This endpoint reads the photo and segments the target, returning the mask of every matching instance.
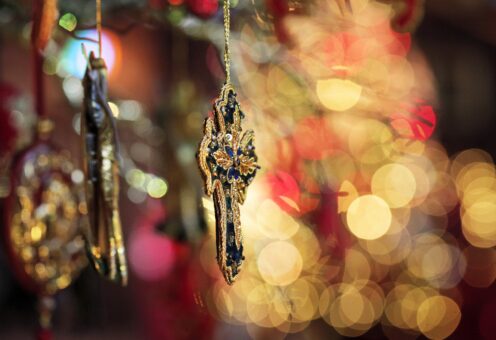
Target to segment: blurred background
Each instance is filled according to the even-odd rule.
[[[41,237],[34,226],[27,231],[34,243],[20,247],[21,263],[30,262],[39,282],[54,281],[53,335],[58,339],[333,339],[356,337],[365,339],[466,338],[495,339],[496,300],[496,171],[494,166],[496,114],[496,0],[232,0],[232,77],[246,118],[244,126],[255,130],[260,170],[241,209],[246,262],[234,286],[226,286],[215,261],[213,203],[204,195],[195,157],[204,121],[224,81],[222,3],[216,0],[103,0],[103,54],[109,70],[109,103],[116,119],[121,145],[121,212],[130,270],[129,286],[124,289],[102,279],[78,257],[77,269],[59,270],[54,263],[43,262],[42,251],[57,251],[67,238],[66,229]],[[7,198],[19,175],[26,174],[26,168],[18,169],[15,155],[32,143],[37,116],[36,70],[31,43],[33,26],[46,36],[42,62],[44,114],[56,124],[51,139],[69,161],[63,170],[76,188],[82,183],[80,129],[83,92],[81,81],[86,65],[80,43],[90,50],[96,49],[95,1],[0,1],[0,206],[5,217],[12,208]],[[45,301],[22,277],[23,267],[8,254],[15,239],[9,219],[1,218],[2,240],[0,251],[0,339],[30,339],[35,336]],[[42,4],[42,16],[33,22],[33,3]],[[77,231],[68,250],[81,248]],[[51,336],[38,332],[40,338]]]

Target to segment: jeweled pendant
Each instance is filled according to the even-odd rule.
[[[16,275],[24,286],[42,296],[50,296],[70,285],[87,263],[84,253],[84,242],[82,237],[81,220],[82,186],[74,181],[77,176],[77,172],[66,153],[60,151],[44,138],[39,138],[29,147],[17,154],[13,163],[11,187],[5,212],[6,227],[5,240]],[[50,124],[43,120],[40,126]]]
[[[206,119],[204,125],[204,136],[201,142],[197,156],[200,169],[205,181],[205,191],[208,196],[213,196],[216,224],[217,262],[227,283],[232,284],[240,270],[244,259],[239,205],[243,203],[245,199],[246,189],[253,180],[259,167],[257,161],[254,144],[254,134],[252,130],[242,131],[241,123],[244,117],[237,100],[237,95],[232,85],[228,83],[223,86],[220,96],[215,102],[213,116]]]

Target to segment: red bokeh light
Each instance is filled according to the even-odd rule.
[[[295,179],[288,173],[281,171],[276,170],[276,171],[267,174],[265,179],[270,189],[271,195],[271,199],[277,204],[281,207],[281,209],[291,214],[295,213],[295,207],[289,202],[292,201],[298,206],[300,198],[300,190],[298,184]]]
[[[186,4],[191,12],[197,16],[201,18],[206,19],[213,16],[218,10],[219,4],[217,0],[186,0]]]
[[[417,105],[413,106],[408,105],[402,113],[396,113],[391,116],[391,125],[400,135],[406,138],[414,139],[424,141],[430,138],[435,130],[437,119],[434,109],[429,105],[424,105],[422,101],[418,101]]]

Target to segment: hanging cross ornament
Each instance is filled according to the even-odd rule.
[[[213,196],[215,212],[216,226],[217,261],[227,283],[232,284],[239,272],[244,259],[239,206],[245,199],[246,188],[253,181],[258,167],[254,144],[254,133],[251,129],[243,133],[241,125],[244,115],[237,100],[237,95],[230,81],[229,28],[230,24],[229,15],[229,1],[225,0],[224,5],[225,60],[226,74],[226,82],[221,91],[220,97],[215,101],[213,116],[206,118],[204,126],[204,136],[201,142],[198,153],[198,163],[205,181],[205,191],[208,196]]]

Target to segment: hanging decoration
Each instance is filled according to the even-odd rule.
[[[80,220],[85,208],[81,205],[82,189],[78,183],[81,173],[71,163],[69,154],[56,148],[50,141],[53,124],[46,116],[44,108],[44,92],[42,66],[44,61],[40,51],[39,36],[33,32],[32,39],[34,70],[35,106],[39,118],[36,137],[31,145],[14,156],[11,169],[9,194],[6,200],[4,237],[9,256],[16,275],[25,288],[36,293],[39,298],[39,331],[36,337],[46,339],[51,338],[51,316],[55,307],[54,296],[57,292],[69,286],[87,264],[84,254],[84,243],[80,230]],[[45,6],[43,11],[34,8],[34,21],[40,21],[39,16],[45,16]]]
[[[6,203],[6,227],[5,238],[10,257],[17,277],[24,286],[38,295],[40,302],[40,332],[45,333],[50,332],[51,324],[51,315],[55,305],[53,296],[59,291],[69,286],[87,264],[84,254],[84,243],[80,228],[82,193],[81,186],[75,182],[80,171],[74,168],[67,153],[62,152],[50,144],[48,140],[52,124],[47,120],[43,120],[39,123],[37,140],[28,148],[16,156],[12,169],[11,191]]]
[[[102,52],[101,41],[101,1],[97,0],[97,25],[99,49],[99,57],[95,57],[92,51],[89,56],[87,69],[83,80],[84,94],[84,111],[81,121],[81,131],[83,151],[86,189],[86,199],[89,225],[86,231],[86,246],[89,259],[98,273],[110,280],[125,286],[128,278],[125,250],[118,204],[119,186],[118,146],[117,135],[114,118],[107,99],[107,70],[105,62],[101,57]]]
[[[221,91],[220,97],[215,101],[213,116],[206,118],[204,126],[204,136],[199,148],[198,157],[199,165],[205,181],[205,191],[208,196],[213,195],[215,209],[217,244],[217,261],[227,283],[232,284],[240,270],[244,258],[243,249],[239,205],[244,202],[246,188],[253,180],[258,168],[254,145],[254,133],[250,130],[242,132],[241,122],[244,117],[237,100],[237,95],[230,81],[230,56],[229,43],[230,17],[229,0],[224,0],[224,24],[225,46],[224,58],[226,73],[226,81]]]

